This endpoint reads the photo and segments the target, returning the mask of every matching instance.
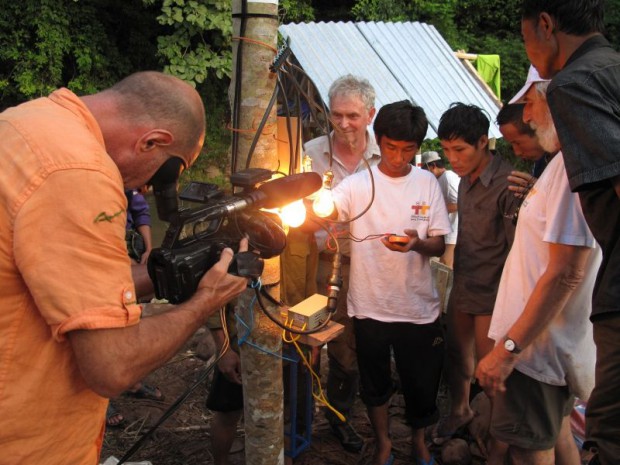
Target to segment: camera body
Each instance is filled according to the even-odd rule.
[[[169,215],[170,223],[161,246],[151,251],[147,266],[149,275],[154,284],[156,297],[176,304],[187,300],[194,294],[202,277],[219,259],[223,248],[230,248],[236,253],[228,272],[249,277],[258,277],[262,273],[263,259],[280,255],[286,246],[286,235],[277,215],[259,211],[260,197],[256,184],[270,178],[271,171],[254,168],[236,173],[231,178],[232,186],[244,188],[240,194],[226,195],[213,184],[201,183],[191,183],[180,195],[180,199],[204,203],[202,207],[180,210],[175,215]],[[250,249],[254,254],[237,254],[240,240],[248,236]]]

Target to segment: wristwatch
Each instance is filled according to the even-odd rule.
[[[516,342],[512,339],[507,337],[504,341],[504,348],[509,352],[515,354],[519,354],[522,350],[517,346]]]

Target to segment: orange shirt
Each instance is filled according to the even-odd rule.
[[[104,429],[107,401],[88,388],[79,370],[65,333],[74,330],[122,327],[138,323],[141,309],[135,302],[135,294],[125,242],[126,200],[119,171],[105,150],[103,137],[95,120],[81,101],[66,88],[8,110],[0,114],[0,290],[0,464],[93,465],[98,463]]]

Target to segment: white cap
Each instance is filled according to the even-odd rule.
[[[435,161],[439,161],[442,159],[436,151],[427,151],[429,152],[424,152],[422,155],[422,162],[423,164],[430,163]]]
[[[523,99],[525,95],[531,86],[536,83],[541,82],[546,82],[550,80],[541,78],[538,72],[534,66],[530,65],[525,85],[520,89],[517,93],[509,102],[510,104],[517,103],[523,103]]]

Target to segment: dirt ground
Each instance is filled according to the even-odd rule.
[[[111,456],[120,459],[152,425],[156,423],[169,407],[199,379],[212,359],[207,360],[214,351],[209,333],[201,329],[188,343],[183,350],[168,363],[147,378],[146,382],[160,388],[166,397],[163,402],[139,399],[124,396],[114,400],[114,404],[126,419],[122,427],[108,428],[105,437],[101,459],[102,463]],[[148,461],[153,465],[206,465],[214,463],[211,453],[209,430],[211,413],[205,406],[208,383],[201,383],[180,406],[127,461],[132,462]],[[374,441],[365,407],[358,399],[351,421],[366,443],[361,452],[356,454],[344,451],[337,440],[331,433],[322,408],[316,408],[312,429],[312,436],[309,447],[294,458],[293,463],[299,465],[367,465],[374,450]],[[404,420],[404,404],[400,395],[394,395],[390,409],[390,425],[395,459],[394,465],[411,464],[409,439],[410,431]],[[471,453],[471,461],[449,462],[453,465],[481,465],[485,463],[474,435],[480,437],[479,433],[467,432],[460,438],[466,441]],[[245,465],[243,423],[240,422],[230,458],[230,465]],[[442,385],[438,398],[438,406],[442,413],[448,409],[447,389]],[[431,450],[439,460],[442,448],[429,442]],[[327,366],[326,359],[321,362],[322,368]],[[326,380],[326,374],[321,372],[322,379]],[[587,464],[587,456],[582,463]]]
[[[164,366],[145,379],[149,384],[160,387],[166,398],[161,402],[123,396],[114,400],[114,404],[126,419],[122,427],[108,428],[105,437],[101,462],[112,456],[120,459],[135,443],[203,373],[209,362],[203,359],[212,353],[210,335],[200,330],[180,353]],[[174,414],[169,417],[128,461],[132,462],[149,461],[154,465],[205,465],[213,463],[210,447],[209,427],[211,414],[205,407],[208,383],[201,383]],[[356,454],[344,451],[335,437],[331,433],[322,408],[316,408],[309,447],[298,455],[293,462],[300,465],[350,465],[367,463],[373,451],[374,441],[365,407],[358,401],[350,420],[365,442],[363,450]],[[402,396],[395,395],[390,410],[392,439],[396,465],[411,464],[410,457],[409,427],[404,423]],[[241,422],[230,459],[231,465],[245,465],[243,426]],[[473,456],[473,465],[484,463],[481,459]],[[445,393],[439,399],[440,406],[445,403]],[[439,456],[440,448],[434,445],[434,452]],[[325,360],[321,367],[328,366]]]

